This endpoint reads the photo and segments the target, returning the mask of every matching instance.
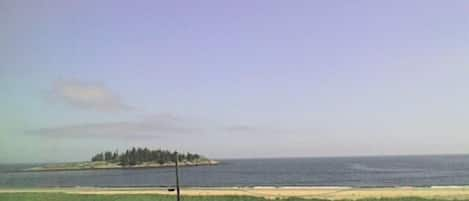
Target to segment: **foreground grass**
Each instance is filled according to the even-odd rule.
[[[167,195],[82,195],[78,194],[56,193],[0,193],[0,201],[174,201],[176,197]],[[267,199],[258,197],[242,196],[184,196],[181,201],[270,201]],[[405,197],[401,198],[380,198],[360,199],[357,201],[440,201],[439,199],[429,199],[414,197]],[[315,199],[290,198],[286,199],[282,199],[282,201],[325,201],[327,200]],[[448,200],[441,199],[441,201],[447,201]]]
[[[175,197],[167,195],[83,195],[77,194],[55,193],[0,193],[0,201],[175,201]],[[238,196],[186,196],[182,198],[182,201],[265,201],[265,199],[256,197]]]

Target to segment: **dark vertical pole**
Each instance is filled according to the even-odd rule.
[[[176,187],[177,197],[177,201],[180,201],[180,194],[179,179],[178,161],[178,153],[176,152],[175,166],[176,170],[175,169],[176,173]]]

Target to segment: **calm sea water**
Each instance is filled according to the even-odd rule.
[[[210,166],[188,167],[181,168],[181,183],[185,186],[259,186],[263,185],[272,186],[400,186],[460,185],[469,185],[469,156],[452,155],[450,156],[403,156],[369,157],[317,158],[260,159],[221,160],[223,163],[217,166]],[[1,165],[0,170],[0,186],[7,187],[85,186],[115,187],[120,186],[174,186],[174,172],[173,168],[153,169],[99,170],[75,171],[45,172],[15,172],[15,170],[31,167],[31,165]]]

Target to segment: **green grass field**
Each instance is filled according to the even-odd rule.
[[[175,201],[175,196],[155,195],[81,195],[77,194],[55,193],[0,193],[0,201]],[[181,201],[270,201],[267,199],[257,197],[241,196],[184,196]],[[440,201],[436,199],[427,199],[411,197],[404,197],[402,198],[397,198],[365,199],[361,199],[358,201]],[[288,201],[323,201],[325,200],[313,199],[290,198],[281,200]]]

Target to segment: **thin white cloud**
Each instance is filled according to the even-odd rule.
[[[76,138],[98,137],[109,138],[107,137],[116,138],[126,138],[130,137],[135,138],[164,137],[179,134],[188,134],[202,131],[202,129],[196,127],[186,122],[175,119],[171,116],[162,115],[154,118],[141,120],[142,121],[125,121],[115,122],[95,123],[91,123],[74,125],[70,125],[58,127],[43,128],[26,132],[29,134],[38,135],[45,137]]]
[[[127,110],[131,108],[131,107],[123,103],[120,98],[109,89],[103,86],[84,83],[77,81],[57,81],[54,85],[52,91],[52,97],[67,104],[78,108],[85,109],[100,111],[105,112],[111,112]]]

